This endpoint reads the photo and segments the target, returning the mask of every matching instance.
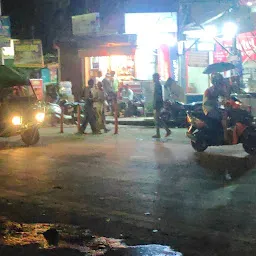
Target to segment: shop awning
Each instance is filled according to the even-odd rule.
[[[136,48],[137,36],[135,35],[121,34],[123,35],[112,35],[100,36],[80,38],[77,38],[77,42],[79,51],[79,56],[82,57],[104,56],[117,55],[134,55],[135,53]]]
[[[104,56],[119,55],[135,55],[136,46],[118,46],[108,47],[104,46],[106,47],[91,48],[83,49],[78,50],[80,59],[81,58],[86,57]]]

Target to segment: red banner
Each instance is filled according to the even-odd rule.
[[[237,49],[241,51],[242,59],[243,63],[247,61],[253,60],[254,62],[256,59],[256,31],[252,31],[254,32],[249,32],[241,34],[237,37]]]
[[[256,31],[252,32],[250,32],[239,34],[237,38],[237,46],[236,44],[237,49],[241,51],[242,58],[242,62],[244,63],[251,60],[256,61]],[[220,42],[224,47],[223,49],[220,44],[216,44],[216,47],[213,56],[214,63],[221,62],[228,62],[229,54],[231,50],[232,46],[232,40],[228,41],[220,41]]]
[[[214,50],[213,57],[214,63],[223,62],[228,62],[228,59],[229,53],[231,49],[232,45],[232,41],[220,41],[220,44],[216,43],[215,52]]]

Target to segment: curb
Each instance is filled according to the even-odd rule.
[[[119,125],[136,126],[145,126],[150,127],[155,126],[154,120],[150,120],[136,121],[126,121],[128,120],[124,121],[120,120],[118,122]],[[107,120],[106,123],[109,124],[115,124],[115,121],[113,120]]]

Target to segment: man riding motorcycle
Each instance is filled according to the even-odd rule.
[[[223,114],[218,107],[219,103],[218,102],[219,97],[229,98],[229,95],[227,86],[224,81],[224,77],[219,73],[215,73],[211,75],[211,80],[212,86],[207,89],[204,94],[203,99],[203,111],[205,115],[215,121],[217,126],[217,123],[221,122],[223,129],[224,136],[224,140],[227,144],[228,142],[227,121],[227,117],[226,113]]]

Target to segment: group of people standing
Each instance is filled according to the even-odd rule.
[[[106,134],[109,130],[106,126],[105,114],[106,94],[103,87],[103,83],[99,80],[96,85],[94,79],[90,79],[88,82],[88,96],[86,100],[85,111],[85,118],[82,122],[81,128],[80,129],[80,133],[85,133],[86,127],[87,129],[88,124],[90,124],[92,131],[93,134],[101,134],[101,129],[102,131],[103,129]]]
[[[115,83],[114,74],[107,74],[104,79],[99,79],[101,75],[99,72],[97,79],[90,79],[88,82],[88,92],[86,101],[85,112],[85,118],[82,122],[80,133],[84,133],[89,123],[90,124],[93,134],[101,134],[101,130],[104,130],[105,133],[109,131],[106,126],[105,111],[106,104],[108,106],[107,98],[112,101],[117,99],[118,87],[118,83]],[[180,87],[172,78],[169,78],[165,84],[164,91],[162,86],[160,82],[160,76],[157,72],[153,75],[154,89],[154,100],[153,105],[155,117],[156,125],[156,133],[152,138],[160,138],[160,127],[163,127],[166,131],[166,137],[170,136],[171,131],[168,127],[160,117],[161,110],[164,104],[164,100],[166,100],[170,97],[177,100],[182,101],[184,94]],[[123,87],[123,97],[127,96],[127,101],[133,96],[128,87]]]
[[[113,112],[112,105],[113,100],[115,100],[117,96],[119,84],[114,71],[112,71],[106,74],[105,77],[102,77],[102,73],[103,72],[99,71],[96,78],[88,80],[88,90],[85,97],[86,97],[85,114],[85,118],[82,122],[80,133],[84,133],[88,124],[90,124],[93,134],[100,134],[103,129],[106,134],[109,130],[106,126],[105,111],[106,107],[109,107],[111,112]]]

